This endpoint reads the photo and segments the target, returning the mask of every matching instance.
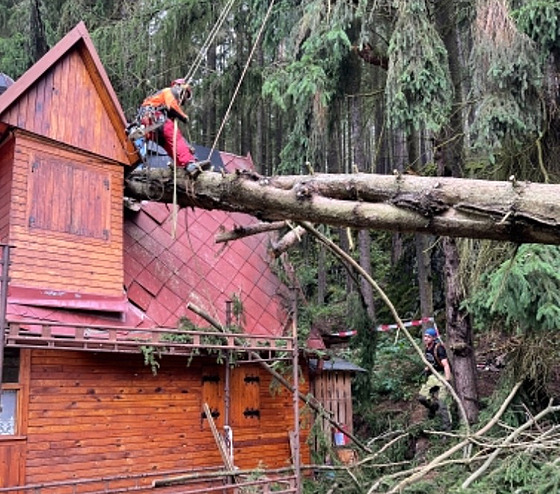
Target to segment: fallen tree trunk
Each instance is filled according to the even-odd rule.
[[[358,174],[344,175],[322,174],[303,176],[264,177],[251,172],[240,172],[229,174],[204,172],[195,180],[179,179],[177,202],[180,207],[196,207],[246,213],[264,221],[290,220],[349,227],[415,233],[425,233],[456,237],[482,238],[520,243],[537,243],[560,244],[560,185],[510,181],[493,181],[439,177],[424,177],[409,175],[390,175]],[[169,203],[173,202],[173,178],[170,170],[157,169],[148,171],[134,171],[127,177],[125,195],[140,200],[150,200]]]

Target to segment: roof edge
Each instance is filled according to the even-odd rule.
[[[64,55],[81,41],[83,41],[92,60],[96,69],[99,73],[111,98],[115,104],[124,125],[126,125],[126,119],[117,97],[103,65],[95,48],[93,42],[85,25],[84,21],[81,21],[59,41],[38,61],[34,64],[6,90],[0,99],[0,114],[7,110],[15,100],[46,72]]]

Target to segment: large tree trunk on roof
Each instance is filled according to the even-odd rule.
[[[196,207],[246,213],[267,221],[288,219],[330,225],[414,233],[490,239],[523,243],[537,243],[560,244],[560,185],[542,184],[515,181],[505,182],[464,179],[445,177],[423,177],[408,175],[387,176],[370,174],[291,176],[265,177],[245,172],[226,174],[205,171],[196,180],[182,179],[178,185],[178,204],[183,207]],[[172,172],[166,169],[154,169],[150,171],[134,171],[127,177],[125,195],[131,198],[169,203],[173,201]]]

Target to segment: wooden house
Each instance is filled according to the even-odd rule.
[[[126,119],[85,27],[81,22],[0,97],[0,241],[3,245],[0,284],[0,320],[6,336],[0,342],[1,395],[0,432],[0,492],[63,494],[67,492],[191,492],[184,482],[190,474],[204,485],[202,492],[222,491],[232,476],[219,476],[216,472],[238,469],[274,469],[275,478],[283,477],[287,492],[298,492],[300,461],[308,462],[307,430],[300,427],[298,400],[291,391],[271,392],[274,383],[266,362],[283,359],[298,369],[293,323],[286,308],[286,289],[269,268],[265,237],[252,237],[223,246],[213,244],[218,229],[249,222],[248,216],[182,209],[175,219],[171,206],[146,201],[138,212],[123,211],[123,176],[139,159],[125,134]],[[217,336],[215,330],[199,331],[208,326],[205,314],[227,329],[235,324],[244,330],[241,336]],[[250,159],[220,153],[225,170],[251,166]],[[154,488],[181,474],[183,486]],[[308,385],[295,378],[295,388],[306,394]],[[305,383],[310,382],[303,364]]]

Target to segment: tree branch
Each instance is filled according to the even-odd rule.
[[[279,222],[267,223],[262,223],[245,226],[235,226],[233,230],[220,232],[215,238],[215,243],[221,243],[240,239],[249,236],[271,231],[279,230],[287,225],[287,221],[277,221]]]
[[[340,424],[330,417],[329,412],[324,409],[321,404],[311,400],[309,397],[298,391],[299,398],[311,408],[322,416],[332,425],[338,430],[345,433],[361,450],[368,452],[372,451],[366,446],[355,436],[347,431],[344,426]],[[249,351],[250,356],[273,376],[278,382],[289,390],[293,392],[292,385],[282,375],[277,372],[254,351]],[[204,311],[191,303],[187,303],[187,308],[195,313],[207,321],[221,333],[227,334],[226,329],[217,321]]]

